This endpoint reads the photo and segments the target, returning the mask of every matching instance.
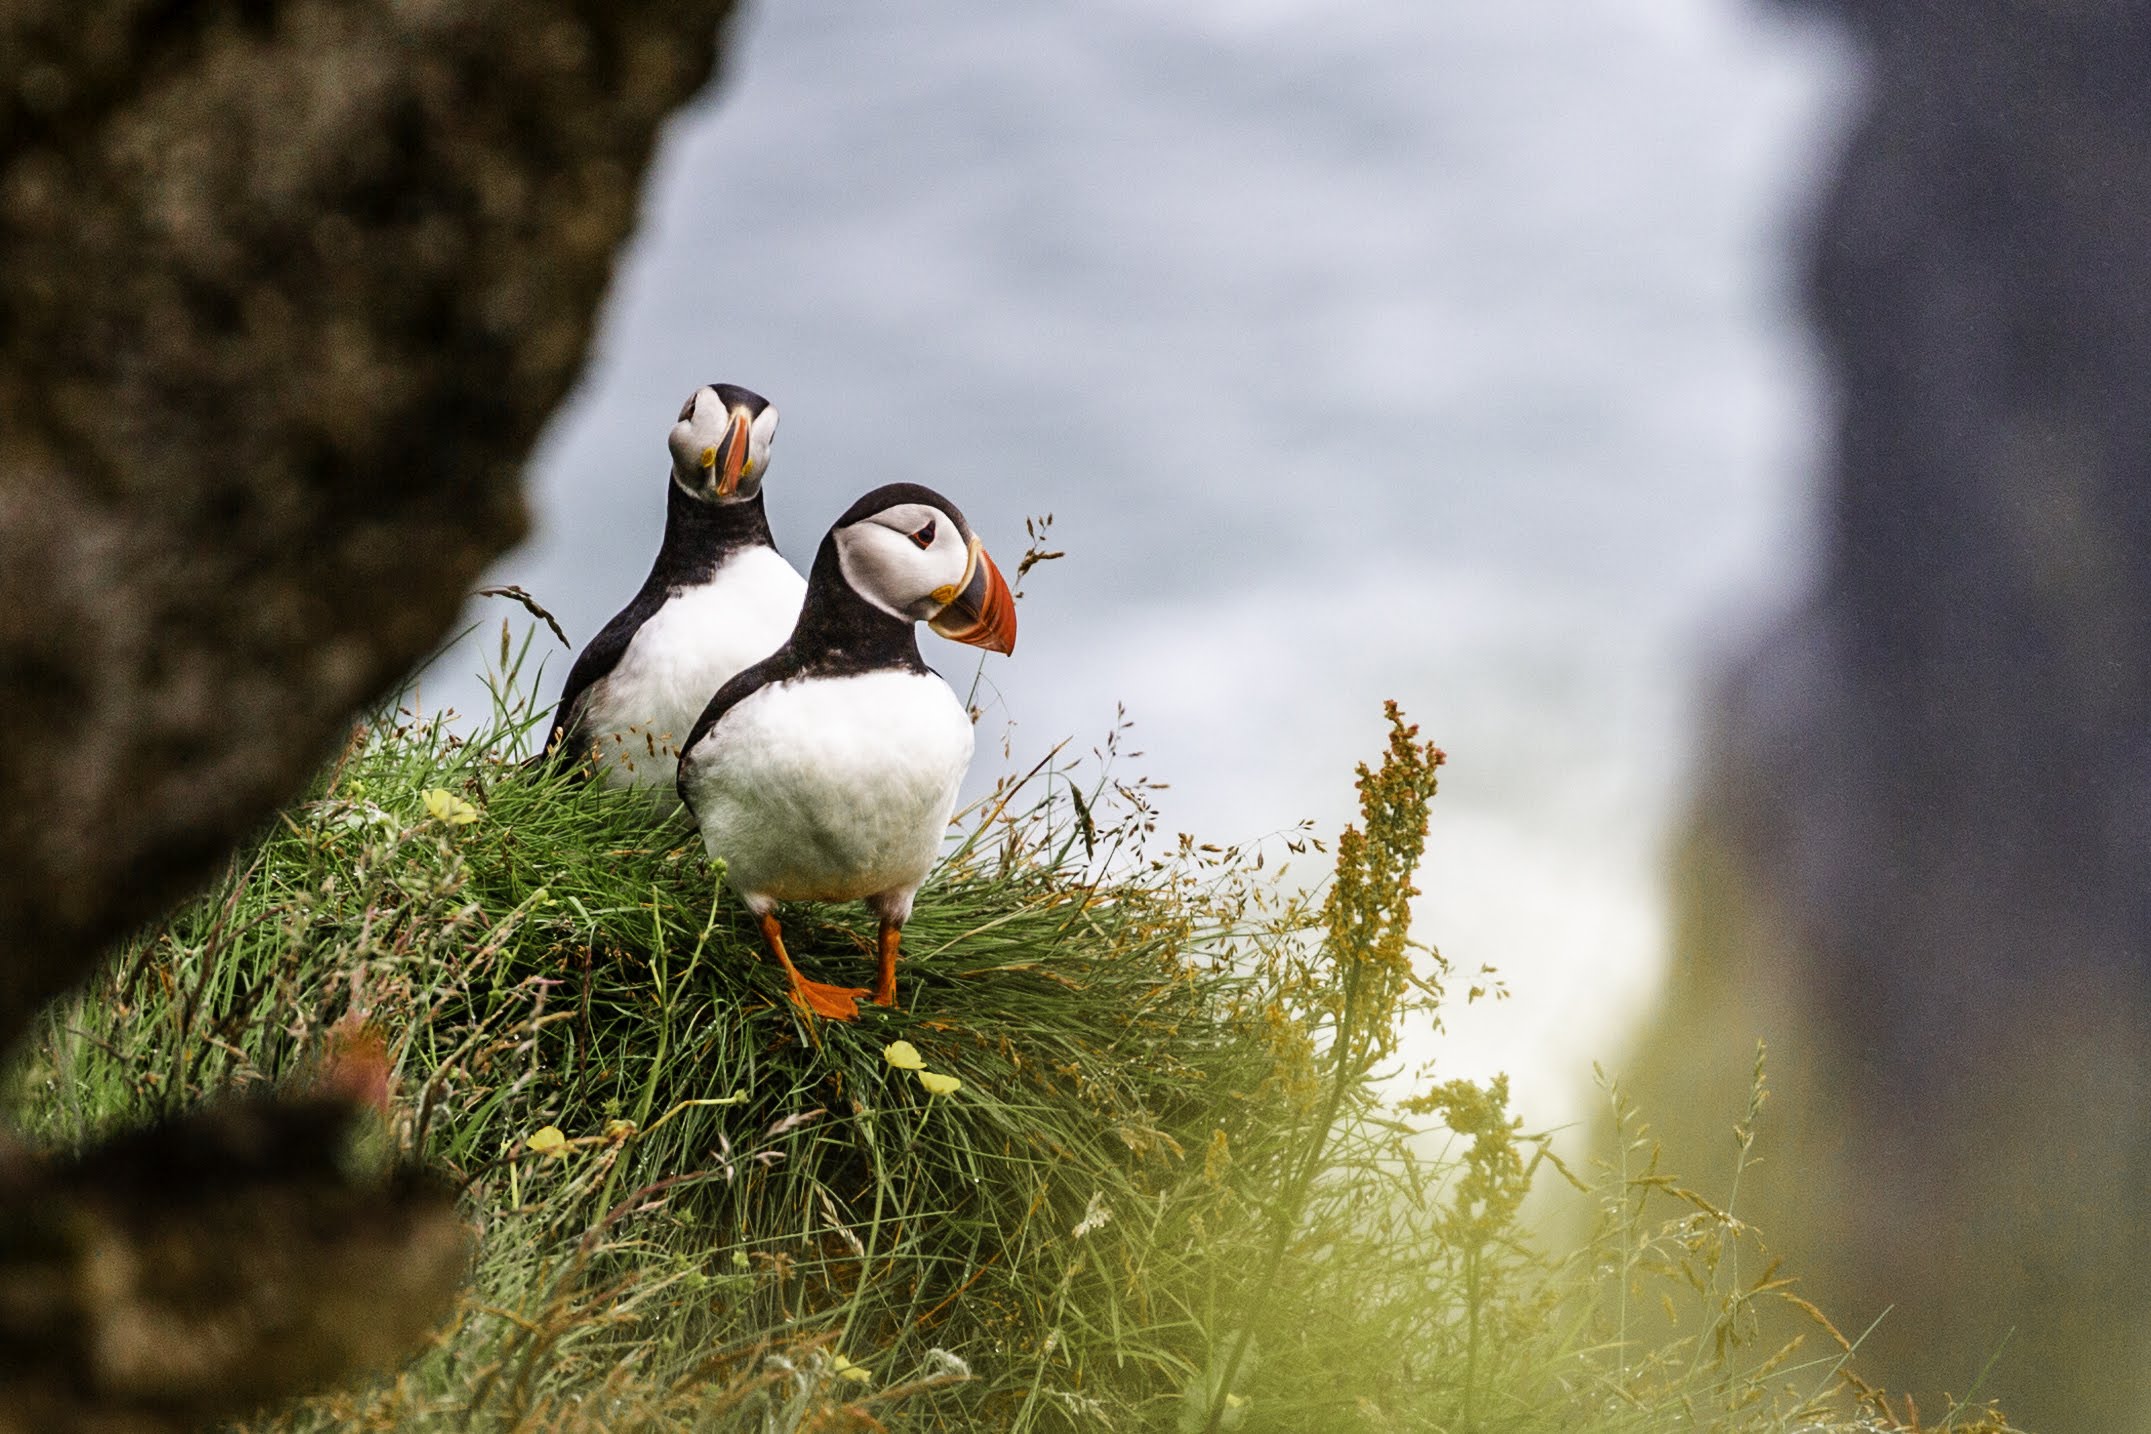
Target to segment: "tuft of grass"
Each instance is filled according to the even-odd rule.
[[[18,1128],[56,1148],[237,1090],[318,1079],[341,1047],[378,1042],[391,1072],[386,1116],[354,1140],[354,1160],[425,1159],[458,1178],[480,1243],[467,1298],[433,1348],[400,1373],[242,1422],[239,1430],[1126,1430],[1847,1431],[1915,1428],[1848,1375],[1851,1343],[1796,1297],[1733,1214],[1656,1173],[1638,1133],[1635,1166],[1592,1183],[1602,1228],[1575,1256],[1549,1258],[1517,1223],[1524,1192],[1554,1161],[1508,1109],[1505,1083],[1445,1082],[1403,1111],[1375,1100],[1399,1020],[1431,1018],[1440,987],[1414,971],[1403,937],[1434,763],[1398,717],[1334,887],[1294,888],[1271,861],[1324,854],[1303,832],[1247,849],[1159,839],[1143,783],[1116,777],[1114,739],[1086,766],[1050,757],[965,815],[906,932],[901,1008],[845,1024],[805,1022],[684,821],[655,822],[644,800],[519,763],[538,718],[505,627],[494,713],[468,738],[410,714],[374,721],[210,891],[125,945],[99,982],[50,1014],[41,1040],[4,1087]],[[800,964],[825,979],[852,980],[872,962],[873,930],[863,911],[791,906],[785,925]],[[1627,1311],[1662,1298],[1688,1310],[1693,1331],[1645,1348]],[[1928,1429],[2003,1431],[1999,1415],[1966,1405]],[[1799,1314],[1807,1333],[1766,1342],[1762,1307]],[[960,1083],[936,1095],[912,1064]]]

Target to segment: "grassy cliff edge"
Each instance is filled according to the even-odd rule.
[[[479,1241],[469,1290],[453,1322],[409,1369],[237,1425],[248,1430],[1036,1429],[1852,1431],[1917,1427],[1853,1378],[1847,1340],[1802,1302],[1731,1211],[1655,1172],[1638,1130],[1629,1167],[1577,1185],[1601,1216],[1591,1245],[1562,1260],[1541,1253],[1517,1222],[1524,1191],[1555,1168],[1507,1108],[1504,1085],[1446,1082],[1398,1112],[1374,1099],[1399,1024],[1438,1012],[1440,961],[1402,936],[1436,762],[1393,713],[1390,751],[1360,778],[1365,818],[1337,846],[1337,876],[1301,895],[1269,864],[1321,844],[1291,835],[1249,851],[1158,840],[1139,784],[1046,762],[966,814],[907,931],[901,1009],[811,1026],[785,1001],[752,928],[683,822],[654,827],[639,799],[517,765],[535,713],[514,690],[468,739],[408,715],[359,730],[334,766],[202,896],[126,944],[92,988],[50,1014],[42,1042],[6,1085],[24,1135],[51,1147],[253,1089],[306,1081],[362,1096],[384,1113],[354,1123],[349,1159],[382,1172],[418,1156],[455,1179]],[[786,927],[809,974],[848,981],[869,967],[873,936],[863,912],[791,907]],[[2000,1417],[1967,1403],[1922,1428],[2000,1431]]]

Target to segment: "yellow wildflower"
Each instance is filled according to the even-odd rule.
[[[870,1382],[871,1374],[867,1368],[854,1362],[839,1352],[833,1350],[829,1353],[835,1374],[840,1378],[857,1383]]]
[[[423,793],[424,806],[432,817],[449,826],[462,826],[474,823],[480,818],[477,808],[467,801],[442,788],[432,788]]]
[[[952,1094],[961,1088],[961,1082],[956,1076],[923,1070],[918,1071],[919,1082],[930,1095],[943,1095]]]
[[[899,1040],[884,1047],[884,1059],[890,1066],[902,1070],[920,1071],[924,1069],[923,1057],[911,1042]]]
[[[547,1125],[534,1132],[526,1138],[525,1147],[532,1152],[541,1155],[562,1156],[566,1154],[567,1142],[564,1134],[557,1126]]]

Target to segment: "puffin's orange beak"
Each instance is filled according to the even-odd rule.
[[[971,545],[972,563],[958,591],[928,625],[943,637],[1006,655],[1013,652],[1017,630],[1015,603],[1008,586],[992,559],[974,539]]]
[[[744,472],[750,451],[749,422],[745,414],[734,411],[727,437],[716,456],[717,481],[714,491],[718,498],[730,497],[735,491]]]

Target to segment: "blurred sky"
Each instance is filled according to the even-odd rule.
[[[1803,574],[1820,398],[1794,308],[1792,241],[1853,92],[1847,55],[1826,31],[1735,0],[1356,0],[1102,0],[1062,7],[934,0],[893,7],[787,0],[752,8],[726,85],[675,121],[654,168],[642,230],[623,260],[590,369],[535,459],[536,536],[493,574],[531,589],[584,642],[639,584],[661,531],[666,429],[694,385],[723,378],[762,391],[784,414],[766,492],[780,546],[803,567],[831,518],[871,485],[909,479],[943,488],[1011,567],[1029,514],[1052,511],[1067,558],[1032,575],[1017,656],[997,660],[974,785],[991,782],[1006,722],[1020,766],[1065,735],[1093,745],[1125,703],[1168,826],[1224,842],[1352,815],[1351,766],[1379,750],[1381,700],[1394,695],[1448,752],[1417,922],[1460,969],[1497,965],[1514,997],[1454,1013],[1433,1053],[1449,1075],[1511,1070],[1532,1124],[1573,1120],[1587,1107],[1591,1061],[1615,1062],[1657,984],[1665,935],[1663,873],[1710,670],[1797,592]],[[483,644],[451,654],[425,680],[426,705],[474,706]],[[964,687],[975,655],[926,636],[927,658]]]

